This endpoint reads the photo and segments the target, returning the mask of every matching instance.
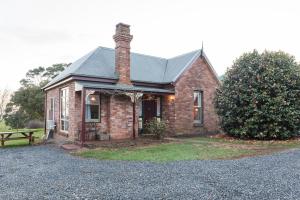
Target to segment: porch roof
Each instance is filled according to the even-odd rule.
[[[149,87],[144,87],[131,85],[117,84],[107,84],[94,82],[80,81],[76,81],[75,84],[75,91],[81,91],[83,87],[89,89],[95,89],[114,90],[118,91],[135,92],[141,92],[158,93],[162,93],[173,94],[176,92],[173,90],[169,89],[165,89]]]

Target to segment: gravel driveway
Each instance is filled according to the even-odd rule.
[[[47,199],[219,199],[261,199],[300,199],[300,150],[293,150],[269,156],[255,157],[236,160],[196,161],[184,161],[161,164],[145,162],[111,161],[101,161],[74,157],[56,148],[48,146],[36,146],[32,147],[0,149],[0,199],[6,200],[13,199],[36,199],[40,200]]]

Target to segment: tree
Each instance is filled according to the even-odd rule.
[[[30,116],[21,108],[19,108],[13,105],[13,103],[8,103],[6,107],[5,112],[4,118],[5,120],[5,124],[13,128],[17,128],[16,129],[25,127],[26,123],[30,120]]]
[[[244,54],[234,62],[233,66],[227,71],[220,87],[216,92],[215,105],[217,112],[221,118],[221,125],[225,132],[232,136],[243,138],[270,139],[284,139],[299,135],[300,125],[300,67],[295,60],[295,58],[283,52],[270,52],[266,51],[260,54],[255,49],[253,52]]]
[[[7,104],[9,101],[10,95],[10,91],[7,89],[2,89],[4,90],[0,90],[0,122],[3,118],[3,116],[5,112],[5,108]]]
[[[21,87],[15,92],[13,94],[9,103],[6,107],[4,119],[5,119],[6,124],[11,126],[15,128],[23,126],[30,120],[36,119],[38,120],[42,120],[44,116],[44,94],[41,88],[47,84],[51,80],[67,67],[71,64],[55,64],[46,68],[42,67],[38,67],[30,70],[26,73],[26,77],[20,81]]]
[[[34,85],[37,86],[43,86],[47,84],[50,80],[54,78],[62,71],[72,63],[67,64],[65,63],[61,63],[59,64],[54,64],[51,66],[46,68],[42,67],[41,66],[30,70],[26,73],[26,77],[20,81],[22,87],[26,87]]]

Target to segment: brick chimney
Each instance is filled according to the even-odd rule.
[[[126,24],[120,23],[116,25],[116,32],[112,39],[114,39],[116,44],[115,51],[115,68],[116,72],[119,76],[119,82],[117,83],[126,84],[131,84],[130,77],[130,43],[133,37],[130,33],[130,26]]]

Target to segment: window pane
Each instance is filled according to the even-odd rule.
[[[68,118],[69,120],[69,89],[67,88],[63,88],[60,93],[61,94],[60,101],[60,106],[61,124],[61,130],[66,131],[68,131],[69,125]]]
[[[141,129],[143,128],[143,118],[141,117],[139,117],[138,124],[138,128]]]
[[[91,118],[91,112],[90,105],[86,105],[86,120],[90,120]]]
[[[92,94],[93,95],[88,95],[86,98],[86,119],[87,121],[92,120],[100,120],[100,97],[101,96]]]
[[[50,100],[50,110],[54,110],[54,99],[52,97]]]
[[[99,95],[88,95],[87,99],[86,104],[95,105],[99,105],[100,103],[100,99]]]
[[[160,114],[161,108],[161,98],[159,97],[157,97],[157,102],[156,100],[157,104],[157,109],[156,107],[157,111],[157,115],[155,116],[161,116],[161,112]]]
[[[202,92],[199,92],[198,95],[198,106],[201,107],[202,107]]]
[[[48,114],[48,119],[50,120],[54,120],[54,100],[52,97],[50,100],[50,106]]]
[[[90,105],[91,115],[91,119],[99,119],[99,105]]]
[[[68,131],[69,127],[69,122],[67,121],[65,121],[65,131]]]
[[[202,118],[203,111],[202,102],[202,92],[200,91],[196,91],[198,92],[194,92],[194,106],[193,110],[194,114],[194,121],[197,123],[202,123],[203,119],[202,121],[203,116]]]
[[[142,114],[143,110],[142,112],[143,106],[142,107],[143,104],[141,99],[139,102],[139,117],[142,117]]]
[[[54,113],[53,110],[49,110],[49,114],[48,119],[50,120],[54,120],[53,117]]]
[[[199,107],[194,107],[194,120],[197,121],[201,121],[201,111]]]
[[[64,119],[65,117],[65,103],[63,99],[62,98],[61,105],[61,118]]]
[[[198,106],[199,104],[199,92],[194,92],[194,106]]]
[[[65,117],[68,118],[69,116],[69,102],[67,99],[65,102]]]
[[[65,130],[64,122],[65,121],[61,120],[61,130]]]

